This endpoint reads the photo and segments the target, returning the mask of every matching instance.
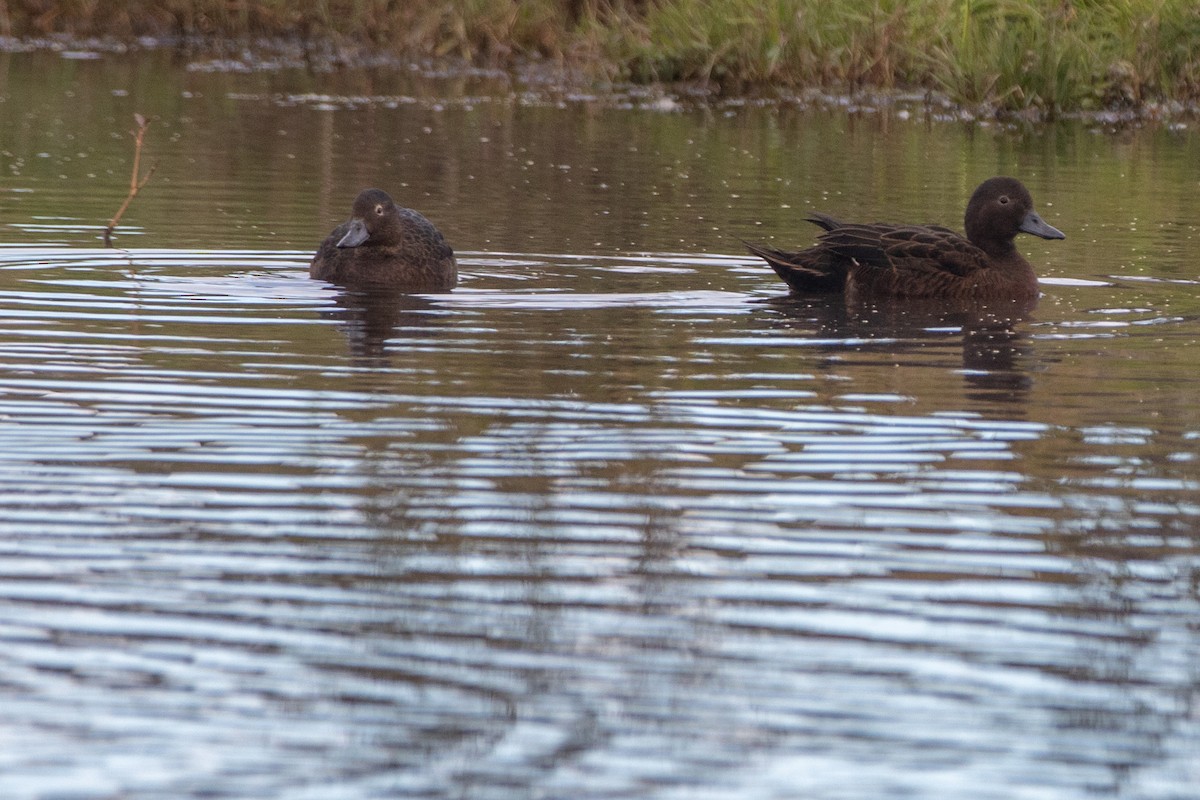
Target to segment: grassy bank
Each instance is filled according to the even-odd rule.
[[[58,0],[0,0],[0,32],[16,36],[65,35],[250,37],[277,36],[368,45],[410,56],[459,56],[495,66],[528,56],[546,57],[581,66],[609,78],[639,81],[702,81],[727,93],[764,86],[848,88],[915,88],[940,90],[962,105],[1047,114],[1200,100],[1200,5],[1193,0],[520,0],[310,0],[304,3],[281,0]]]

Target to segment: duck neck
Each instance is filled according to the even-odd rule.
[[[992,260],[1001,263],[1015,260],[1020,261],[1021,259],[1017,251],[1012,237],[1002,238],[989,238],[983,237],[977,238],[971,237],[972,242],[982,249]]]

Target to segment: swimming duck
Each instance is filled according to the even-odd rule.
[[[982,183],[972,194],[965,213],[965,238],[952,230],[937,225],[857,224],[843,222],[819,212],[805,218],[824,230],[813,247],[795,253],[747,243],[750,252],[764,259],[796,294],[844,293],[849,297],[915,297],[963,300],[1009,299],[1024,300],[1038,297],[1038,281],[1030,265],[1016,250],[1013,239],[1020,231],[1047,239],[1065,239],[1064,233],[1044,222],[1034,210],[1031,195],[1019,181],[1010,177],[994,177]]]
[[[417,292],[450,291],[457,283],[457,267],[452,250],[436,227],[419,212],[398,206],[386,192],[378,189],[365,189],[355,198],[351,218],[334,229],[321,245],[310,264],[310,277],[352,287],[378,287]]]

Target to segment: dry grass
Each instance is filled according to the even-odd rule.
[[[249,37],[278,36],[362,43],[412,56],[457,56],[497,66],[525,57],[548,57],[591,68],[610,77],[641,81],[700,80],[726,92],[757,85],[938,88],[960,103],[1013,110],[1034,109],[1049,115],[1074,110],[1200,98],[1200,5],[1191,0],[827,0],[421,0],[401,3],[394,0],[132,0],[0,0],[0,25],[19,37],[61,32],[72,35]]]

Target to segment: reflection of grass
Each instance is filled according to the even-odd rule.
[[[1047,112],[1171,99],[1200,99],[1200,5],[1193,0],[761,0],[452,0],[394,3],[383,0],[244,0],[198,0],[164,3],[147,0],[62,0],[54,14],[34,14],[25,3],[0,1],[0,24],[21,35],[59,30],[79,34],[195,33],[224,36],[291,35],[359,41],[421,55],[456,55],[494,63],[533,54],[588,64],[613,76],[642,80],[704,80],[724,89],[760,84],[937,88],[963,103]]]

